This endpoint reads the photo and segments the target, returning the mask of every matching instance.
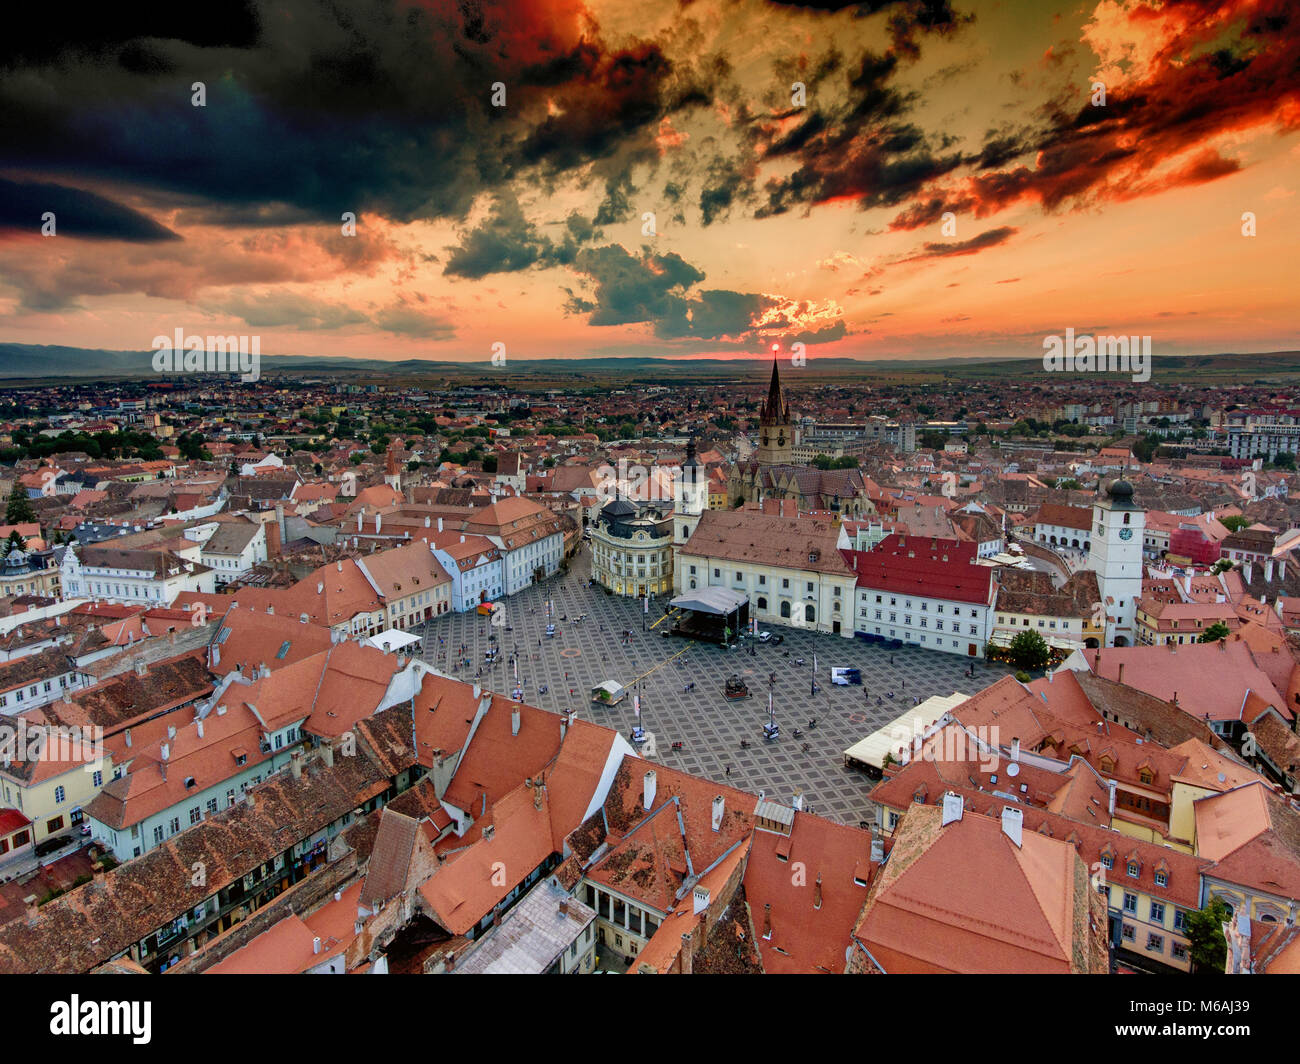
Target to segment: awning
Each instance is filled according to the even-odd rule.
[[[710,587],[689,592],[672,599],[669,605],[675,608],[722,616],[732,614],[748,601],[747,595],[719,587]]]

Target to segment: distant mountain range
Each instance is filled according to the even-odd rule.
[[[99,378],[154,377],[151,351],[126,351],[0,342],[0,380],[33,381],[51,377],[92,379]],[[676,359],[657,357],[630,356],[589,358],[551,358],[511,361],[504,371],[516,384],[521,373],[560,377],[588,375],[748,376],[768,360],[760,356],[750,359]],[[965,379],[1026,378],[1045,373],[1039,358],[991,360],[973,357],[936,360],[864,360],[810,356],[808,363],[822,375],[952,377]],[[458,362],[416,359],[393,361],[369,358],[263,355],[261,362],[262,373],[289,372],[300,374],[482,376],[500,372],[488,362]],[[1245,384],[1255,378],[1300,375],[1300,351],[1255,354],[1216,354],[1196,356],[1155,356],[1151,384],[1174,380],[1232,379]]]

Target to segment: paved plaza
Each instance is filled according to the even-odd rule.
[[[641,691],[643,726],[652,738],[640,749],[643,757],[782,801],[801,791],[805,809],[851,825],[872,819],[871,779],[843,765],[842,750],[900,715],[917,698],[979,691],[1009,670],[977,660],[973,679],[965,674],[972,659],[909,647],[894,651],[858,640],[771,625],[770,632],[786,636],[784,644],[729,649],[660,635],[667,622],[642,632],[663,615],[664,601],[652,602],[645,617],[640,602],[608,595],[599,586],[588,587],[589,555],[585,547],[571,563],[571,570],[505,600],[498,626],[474,612],[446,615],[423,625],[423,656],[430,665],[461,680],[478,682],[510,698],[514,689],[514,671],[507,659],[516,652],[525,702],[556,712],[573,709],[580,718],[616,728],[629,738],[635,721],[631,689]],[[628,697],[613,708],[592,704],[590,688],[608,679],[630,688]],[[768,717],[769,678],[775,672],[774,705],[782,736],[768,744],[761,729]],[[837,687],[828,679],[831,666],[860,668],[864,686]],[[735,672],[743,677],[753,697],[731,703],[723,697],[724,682]],[[498,664],[486,666],[483,655],[493,644],[502,648]],[[820,691],[810,694],[814,650]],[[470,666],[457,665],[457,649],[464,643]],[[544,635],[548,621],[557,625],[554,639]],[[620,634],[631,629],[630,641],[625,645]]]

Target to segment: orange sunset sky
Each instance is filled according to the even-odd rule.
[[[1156,354],[1295,350],[1300,196],[1300,13],[1282,0],[1149,3],[868,2],[801,5],[748,0],[441,2],[222,2],[192,12],[146,3],[134,14],[69,16],[59,41],[8,43],[0,91],[0,341],[137,350],[174,331],[259,334],[263,353],[485,361],[498,341],[512,359],[627,355],[739,357],[802,341],[811,355],[864,359],[1041,356],[1043,335],[1065,330],[1151,335]],[[207,106],[192,106],[192,83],[203,82]],[[55,214],[56,236],[41,235],[44,213]],[[1105,106],[1092,106],[1093,82],[1105,85]],[[347,211],[357,215],[356,236],[341,232]],[[1242,235],[1244,213],[1253,214],[1256,236]]]

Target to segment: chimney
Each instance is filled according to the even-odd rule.
[[[1019,761],[1020,757],[1020,739],[1017,737],[1013,737],[1012,740],[1010,757],[1013,762]]]
[[[645,772],[643,779],[643,808],[647,811],[652,810],[656,794],[657,784],[657,776],[655,771],[652,769]]]
[[[437,530],[440,534],[443,530],[443,518],[438,516],[437,521]]]
[[[133,664],[134,672],[137,677],[144,677],[148,671],[145,663],[142,658],[137,658]]]
[[[131,729],[129,727],[125,729],[124,736],[124,740],[126,747],[130,748],[132,745]]]
[[[227,711],[227,707],[223,704],[216,706],[216,714],[219,716],[225,715]]]
[[[174,739],[176,735],[176,727],[173,725],[169,725],[167,731],[168,739]]]
[[[1123,680],[1124,662],[1123,664],[1122,660],[1118,667],[1117,678],[1117,682],[1122,684]]]
[[[1253,568],[1253,561],[1246,561],[1243,566],[1245,583],[1250,584],[1252,580]]]
[[[424,522],[424,527],[428,529],[431,525],[431,521],[430,517],[426,515]]]
[[[202,718],[196,718],[196,729],[198,738],[204,738],[204,722]]]
[[[313,954],[318,955],[321,950],[321,938],[317,936],[313,940]]]
[[[568,916],[569,912],[569,899],[565,897],[560,899],[558,906],[558,911],[561,916]]]
[[[481,839],[484,841],[490,841],[494,838],[495,829],[494,824],[489,824],[484,827],[481,834]]]
[[[681,973],[685,975],[690,975],[693,971],[693,934],[690,932],[684,932],[681,937],[682,941],[681,956]]]
[[[317,594],[319,595],[323,594],[324,584],[318,581],[317,586]]]
[[[160,751],[160,756],[163,761],[168,761],[170,754],[170,749],[169,744],[165,742],[161,744]]]
[[[1023,810],[1007,805],[1003,806],[1001,818],[1002,831],[1018,849],[1022,844]]]
[[[814,894],[814,908],[819,910],[822,906],[822,877],[819,870],[815,883]]]
[[[535,809],[539,810],[542,808],[544,787],[540,777],[535,783],[533,787],[534,803]]]
[[[693,915],[698,915],[707,910],[710,900],[710,892],[707,888],[697,884],[693,889]]]
[[[1274,562],[1271,557],[1265,560],[1264,573],[1265,582],[1270,584],[1273,582]]]
[[[517,706],[511,710],[511,729],[512,737],[517,737],[520,729],[521,715]]]
[[[764,910],[764,917],[762,937],[766,940],[770,940],[773,932],[771,917],[771,903],[765,903]]]
[[[321,756],[323,763],[328,767],[333,767],[334,763],[334,749],[332,743],[328,741],[323,742],[320,748]]]
[[[950,791],[944,794],[943,798],[941,826],[945,826],[950,823],[962,820],[964,806],[964,801],[961,796]]]
[[[722,795],[717,795],[712,802],[712,816],[711,820],[713,833],[719,832],[723,820],[725,809],[725,801]]]
[[[465,542],[465,536],[462,534],[459,541],[462,544],[466,543]]]
[[[290,766],[292,778],[295,780],[301,779],[302,773],[301,755],[298,751],[294,751],[291,755]]]
[[[343,569],[341,558],[340,560],[336,561],[336,570],[341,573]]]
[[[1114,815],[1116,803],[1117,783],[1114,779],[1107,781],[1109,791],[1108,804],[1108,811],[1110,815]]]
[[[38,917],[38,911],[37,896],[33,894],[28,896],[23,899],[26,910],[26,919],[29,926],[33,926],[37,923]]]

